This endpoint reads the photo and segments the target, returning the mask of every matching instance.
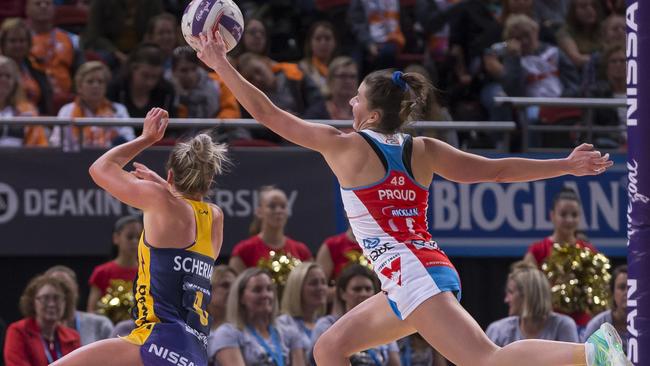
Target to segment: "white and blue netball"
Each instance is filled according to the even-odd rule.
[[[243,33],[244,25],[243,16],[238,6],[231,0],[193,0],[187,6],[184,12],[181,23],[181,27],[184,38],[191,47],[198,52],[200,49],[199,34],[202,32],[214,32],[219,31],[224,41],[228,52],[237,45]]]

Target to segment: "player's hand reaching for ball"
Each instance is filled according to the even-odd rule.
[[[163,137],[168,123],[169,118],[168,113],[166,110],[159,108],[152,108],[146,115],[141,136],[143,138],[152,143],[160,141]]]
[[[600,174],[613,165],[613,162],[609,158],[609,154],[601,155],[601,153],[594,149],[593,145],[584,143],[574,149],[570,155],[566,159],[568,160],[570,167],[569,173],[576,176],[593,175]]]
[[[228,64],[227,56],[226,55],[227,51],[226,46],[222,37],[218,31],[213,32],[203,32],[199,35],[200,45],[200,50],[197,54],[198,58],[211,68],[218,72],[220,67]]]

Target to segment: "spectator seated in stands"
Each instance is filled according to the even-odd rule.
[[[313,109],[322,110],[324,101],[318,86],[300,70],[296,64],[290,63],[280,63],[274,62],[267,57],[252,53],[245,53],[238,58],[238,66],[242,76],[265,93],[278,107],[301,118],[310,114]],[[284,141],[276,135],[268,132],[269,129],[252,131],[253,136],[277,142]],[[242,115],[247,118],[251,118],[246,111],[242,109]],[[261,134],[255,135],[260,132],[266,132]]]
[[[239,105],[229,89],[222,87],[217,79],[211,77],[201,66],[194,50],[188,46],[182,46],[174,49],[172,60],[173,69],[172,78],[178,97],[178,117],[183,118],[228,118],[239,115]]]
[[[374,70],[395,67],[398,55],[406,42],[400,27],[400,0],[387,0],[383,1],[367,0],[350,0],[347,16],[348,24],[360,47],[362,53],[354,56],[360,65],[364,75]]]
[[[132,51],[127,62],[119,76],[113,79],[108,88],[107,95],[109,100],[125,105],[130,116],[136,118],[144,118],[151,108],[158,107],[165,109],[169,112],[170,117],[175,117],[176,113],[174,88],[172,84],[163,78],[164,56],[158,46],[144,43]]]
[[[178,36],[179,31],[177,18],[173,15],[168,13],[161,13],[150,19],[145,36],[144,41],[158,45],[164,56],[164,70],[163,74],[166,79],[171,81],[172,75],[172,59],[173,53],[177,46],[180,46]]]
[[[240,274],[245,268],[257,266],[260,260],[269,257],[271,251],[280,252],[303,261],[312,260],[312,255],[308,247],[303,243],[295,240],[285,235],[285,229],[288,218],[288,200],[284,191],[272,186],[263,186],[258,192],[258,206],[255,210],[254,217],[250,230],[251,237],[236,244],[233,249],[228,265]]]
[[[570,342],[578,342],[578,334],[575,322],[570,317],[552,312],[551,290],[549,283],[544,274],[532,264],[523,261],[521,264],[514,267],[508,278],[506,289],[505,301],[509,307],[508,317],[496,321],[490,324],[486,331],[487,336],[498,346],[503,347],[518,340],[527,339],[541,339]]]
[[[211,278],[211,284],[212,288],[211,301],[208,305],[207,310],[212,318],[211,331],[211,336],[218,327],[226,321],[227,305],[227,299],[232,285],[236,279],[237,273],[231,268],[226,265],[219,265],[214,267]]]
[[[124,216],[117,220],[114,226],[112,237],[112,242],[117,248],[117,256],[115,259],[95,267],[89,280],[90,291],[87,303],[87,311],[94,312],[98,301],[103,296],[113,280],[121,280],[132,283],[137,274],[138,262],[137,247],[143,230],[142,217],[133,215],[135,216]]]
[[[303,343],[305,347],[305,352],[310,351],[311,338],[314,327],[319,318],[325,315],[327,303],[327,280],[321,267],[317,263],[311,262],[304,262],[291,270],[282,294],[281,309],[282,314],[277,319],[278,324],[282,324],[288,327],[294,327],[303,338]]]
[[[362,251],[354,236],[352,230],[349,226],[346,232],[326,238],[320,247],[317,254],[316,260],[323,270],[327,278],[330,285],[335,286],[336,280],[342,271],[350,265],[355,263],[357,259],[363,256]]]
[[[113,70],[126,62],[129,55],[143,39],[150,19],[163,11],[163,0],[103,0],[91,2],[89,17],[86,29],[81,38],[83,50],[94,52],[102,58]]]
[[[457,131],[453,130],[426,130],[422,131],[418,131],[418,135],[432,137],[441,140],[455,147],[459,147],[459,139]],[[432,95],[430,101],[430,108],[429,106],[430,115],[426,120],[437,121],[452,121],[453,119],[446,107],[441,106],[438,100],[438,95]],[[433,83],[430,72],[422,65],[418,64],[409,64],[404,70],[404,72],[412,72],[417,73],[425,77],[429,82]],[[495,142],[496,146],[501,143]],[[497,137],[493,140],[497,141]]]
[[[353,120],[352,107],[349,102],[356,94],[359,84],[359,78],[358,67],[355,61],[351,58],[347,56],[338,56],[331,61],[328,68],[326,90],[326,100],[321,110],[313,109],[303,117],[311,119]]]
[[[75,309],[63,323],[70,328],[74,329],[79,333],[82,346],[92,343],[96,341],[109,338],[113,330],[113,325],[110,319],[104,316],[81,311]],[[76,307],[78,303],[79,293],[78,283],[76,274],[71,268],[62,265],[58,265],[48,269],[45,273],[47,276],[59,279],[65,283],[71,291],[71,295],[73,299],[73,303]]]
[[[602,27],[602,37],[604,49],[592,53],[589,62],[583,67],[581,89],[581,94],[587,94],[594,84],[602,80],[607,81],[604,71],[607,67],[603,60],[603,55],[604,51],[618,45],[625,50],[626,44],[626,22],[625,17],[617,14],[609,15],[603,22]]]
[[[4,348],[4,358],[6,366],[44,366],[48,365],[80,347],[80,337],[76,331],[62,324],[74,310],[74,304],[71,291],[62,280],[44,275],[40,275],[33,278],[26,287],[20,299],[20,309],[24,318],[9,325],[6,336]]]
[[[0,56],[0,117],[29,117],[38,115],[36,107],[28,101],[25,97],[20,80],[21,76],[17,65],[12,59],[4,56]],[[41,126],[20,126],[0,125],[0,147],[39,146],[47,146],[47,132],[45,127]]]
[[[82,63],[81,55],[78,51],[78,39],[67,32],[54,26],[55,7],[52,0],[28,0],[26,6],[27,24],[31,27],[32,39],[31,55],[39,66],[44,69],[52,87],[53,107],[54,112],[73,99],[72,88],[72,76],[76,67]]]
[[[17,18],[9,18],[4,21],[0,27],[0,53],[12,59],[17,65],[21,73],[21,84],[26,96],[27,100],[37,107],[40,115],[52,115],[56,112],[52,110],[52,91],[50,83],[44,72],[38,65],[33,62],[29,56],[32,43],[31,33],[24,20]]]
[[[614,44],[605,50],[602,56],[601,73],[604,74],[604,80],[600,80],[590,86],[585,96],[595,98],[627,98],[626,69],[626,53],[625,46],[618,44]],[[623,128],[627,125],[627,107],[620,107],[615,109],[595,109],[593,115],[593,126],[619,126]],[[627,142],[627,132],[624,130],[620,132],[594,133],[593,138],[594,145],[600,148],[608,148],[613,149],[625,147]]]
[[[337,46],[337,42],[334,29],[331,23],[326,21],[317,21],[311,25],[305,40],[303,59],[299,62],[299,66],[304,73],[320,88],[322,95],[326,95],[328,91],[327,85],[328,83],[328,66],[334,57]]]
[[[523,260],[541,267],[546,258],[552,255],[554,242],[565,245],[575,245],[581,248],[588,247],[591,251],[596,252],[596,248],[590,243],[577,237],[577,232],[581,213],[580,200],[576,192],[570,188],[564,188],[554,196],[551,210],[549,214],[554,230],[552,234],[538,242],[531,244]],[[584,327],[591,318],[590,314],[585,311],[580,311],[570,315],[579,327]]]
[[[538,33],[539,29],[538,24],[527,15],[512,15],[506,22],[504,31],[505,47],[501,55],[502,61],[500,61],[498,55],[491,54],[485,58],[485,66],[489,74],[499,80],[506,94],[510,96],[545,97],[552,97],[575,96],[578,91],[579,77],[577,71],[563,52],[556,47],[539,41]]]
[[[234,49],[229,54],[232,64],[236,66],[238,65],[238,59],[242,54],[251,53],[266,57],[268,57],[270,48],[269,43],[269,39],[266,24],[259,18],[252,17],[244,19],[246,25],[240,41]],[[269,63],[274,63],[269,57]]]
[[[68,118],[98,117],[105,118],[130,118],[124,105],[109,101],[106,97],[106,90],[111,74],[107,66],[99,61],[90,61],[80,66],[75,76],[76,97],[74,101],[63,106],[59,112],[57,117]],[[62,146],[65,151],[77,151],[82,147],[109,148],[131,140],[135,138],[134,129],[128,126],[116,127],[84,126],[86,127],[69,126],[61,127],[57,126],[53,130],[50,139],[51,146]]]
[[[591,54],[602,49],[602,34],[600,29],[603,18],[603,14],[599,0],[571,0],[570,5],[565,24],[556,35],[558,45],[566,54],[577,68],[581,69],[589,61]]]
[[[325,316],[319,319],[316,324],[312,333],[311,344],[310,349],[312,350],[319,337],[337,321],[340,317],[378,292],[378,280],[374,272],[366,267],[356,264],[352,264],[343,271],[337,281],[335,302],[339,302],[335,309],[341,309],[340,313]],[[391,343],[353,354],[349,358],[351,365],[399,366],[400,362],[399,349],[396,342]],[[309,358],[313,365],[313,360],[310,353]]]
[[[627,326],[627,283],[628,273],[627,265],[620,265],[613,270],[610,282],[610,291],[611,295],[610,308],[594,316],[586,327],[583,336],[583,341],[585,341],[604,323],[609,323],[613,325],[621,337],[622,341],[623,349],[627,354],[628,348],[629,333]]]
[[[208,344],[213,344],[219,341],[215,337],[217,329],[226,322],[227,308],[227,303],[231,288],[237,277],[236,271],[226,265],[218,265],[214,267],[211,278],[212,291],[210,301],[208,305],[207,310],[212,318],[211,329],[208,338]],[[215,359],[215,354],[209,353],[208,355],[209,365],[213,365],[211,361]]]
[[[278,310],[278,300],[275,286],[270,276],[265,270],[258,268],[249,268],[240,274],[235,281],[228,296],[227,307],[227,321],[217,329],[208,346],[208,355],[214,355],[213,366],[278,365],[305,366],[305,351],[306,346],[298,330],[292,327],[287,327],[276,321]]]

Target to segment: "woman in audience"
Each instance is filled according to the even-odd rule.
[[[228,296],[226,322],[217,329],[208,346],[208,355],[213,358],[213,366],[278,365],[305,366],[305,356],[303,339],[296,329],[275,322],[278,310],[276,290],[270,275],[262,269],[256,268],[249,268],[240,274],[235,281]]]
[[[208,306],[207,311],[212,317],[212,330],[210,338],[212,338],[215,330],[226,321],[227,300],[232,284],[236,280],[237,274],[234,270],[226,265],[219,265],[214,267],[211,278],[212,292],[211,301]]]
[[[350,227],[343,233],[326,238],[320,248],[317,254],[316,261],[321,267],[331,285],[335,285],[336,280],[344,269],[352,263],[354,258],[358,258],[362,256],[362,252],[358,244]]]
[[[110,338],[113,330],[113,325],[110,319],[104,316],[76,310],[71,313],[69,318],[65,319],[65,324],[79,333],[82,346],[92,343],[99,340]],[[71,295],[73,299],[73,304],[76,306],[78,302],[79,290],[76,273],[68,266],[58,265],[46,270],[45,275],[59,279],[65,283],[71,291]]]
[[[246,20],[246,25],[241,40],[233,50],[231,56],[235,58],[235,60],[241,55],[245,53],[251,53],[263,56],[268,57],[269,47],[269,40],[266,26],[262,20],[258,18],[253,17]]]
[[[4,358],[6,366],[46,366],[59,359],[65,355],[80,347],[80,337],[76,331],[64,325],[65,320],[69,318],[74,311],[74,301],[71,291],[62,280],[45,275],[39,275],[30,281],[20,298],[20,309],[24,318],[9,325],[4,346]]]
[[[24,117],[37,116],[38,113],[35,106],[26,99],[22,86],[20,72],[14,60],[5,56],[0,56],[0,117]],[[45,127],[41,126],[20,126],[0,125],[0,146],[47,146],[47,131]]]
[[[509,316],[496,321],[489,325],[486,331],[487,336],[497,345],[501,347],[522,339],[541,339],[570,342],[578,342],[578,335],[575,322],[568,316],[555,313],[552,310],[551,293],[550,286],[547,279],[541,271],[531,264],[527,265],[516,266],[509,275],[506,287],[505,301],[509,306]]]
[[[303,243],[284,235],[288,217],[288,200],[284,191],[273,186],[265,186],[260,188],[258,206],[255,210],[254,217],[250,230],[251,237],[236,244],[234,248],[228,265],[239,273],[249,267],[255,267],[261,259],[269,257],[271,251],[281,252],[294,257],[302,261],[311,260],[312,255],[308,247]]]
[[[165,59],[159,46],[152,44],[141,44],[129,54],[128,60],[120,76],[109,85],[107,95],[110,100],[125,105],[130,116],[136,118],[143,118],[151,108],[158,107],[167,110],[172,118],[176,115],[175,103],[175,92],[172,84],[162,77]]]
[[[589,60],[592,54],[602,48],[600,27],[603,19],[603,14],[599,0],[572,0],[569,9],[565,25],[559,30],[556,36],[558,45],[568,56],[577,68],[581,69]]]
[[[523,260],[541,267],[546,258],[552,254],[553,250],[553,244],[558,243],[564,245],[574,245],[580,248],[587,248],[595,253],[597,250],[591,243],[578,237],[578,226],[580,222],[581,209],[579,196],[572,188],[564,188],[554,196],[551,210],[549,214],[553,227],[553,233],[549,236],[531,245]],[[580,311],[569,315],[575,320],[578,327],[585,327],[591,317],[589,313],[585,311]]]
[[[300,68],[317,84],[323,95],[327,95],[328,73],[328,66],[334,57],[336,49],[337,43],[335,36],[335,32],[332,24],[326,21],[317,21],[311,25],[306,38],[304,50],[304,57],[299,63]]]
[[[349,120],[353,119],[352,112],[352,107],[349,102],[354,95],[359,83],[359,76],[357,64],[353,59],[347,56],[340,56],[333,59],[329,65],[326,80],[326,100],[321,109],[313,109],[305,114],[305,118],[318,119]]]
[[[588,339],[602,324],[606,322],[612,324],[618,332],[621,337],[624,351],[627,352],[629,335],[627,328],[627,286],[628,270],[627,265],[620,265],[614,269],[610,282],[610,291],[612,295],[610,303],[610,309],[604,311],[594,316],[587,325],[583,335],[584,340]]]
[[[164,68],[163,75],[167,80],[171,80],[172,66],[172,55],[175,48],[179,45],[177,21],[176,17],[169,13],[161,13],[150,19],[147,26],[147,30],[143,41],[158,45],[164,56]]]
[[[585,247],[595,252],[598,251],[592,244],[577,237],[577,232],[581,214],[580,199],[576,192],[571,188],[565,187],[553,197],[551,210],[549,211],[550,220],[553,225],[553,233],[540,241],[533,243],[529,248],[523,259],[540,267],[544,261],[552,252],[554,243],[575,245],[579,247]]]
[[[311,262],[303,262],[292,270],[289,275],[282,295],[281,310],[282,314],[277,319],[278,323],[297,329],[304,339],[304,343],[307,348],[310,343],[312,332],[317,320],[325,314],[327,302],[327,282],[325,274],[322,269],[317,263]]]
[[[605,49],[601,57],[600,73],[603,74],[604,80],[598,80],[590,85],[585,96],[593,98],[621,98],[623,99],[627,97],[627,83],[626,50],[624,44],[613,44]],[[594,126],[619,126],[622,130],[619,132],[607,132],[593,133],[592,139],[597,147],[614,149],[626,146],[627,138],[627,133],[625,129],[627,121],[627,107],[620,107],[615,109],[598,109],[594,110],[593,119]]]
[[[92,50],[96,52],[110,65],[120,65],[126,63],[130,52],[137,48],[137,44],[143,39],[149,19],[163,11],[163,0],[104,0],[91,2],[88,17],[88,22],[81,39],[82,47],[86,50]]]
[[[52,110],[52,91],[50,83],[46,75],[29,57],[31,46],[31,32],[23,19],[17,18],[10,18],[5,20],[0,27],[0,53],[12,59],[20,69],[21,75],[21,84],[26,96],[27,100],[36,106],[40,115],[50,115],[54,113]]]
[[[325,316],[318,320],[312,332],[311,345],[311,350],[319,337],[329,328],[343,315],[373,295],[378,291],[378,281],[375,274],[368,268],[357,264],[353,264],[346,268],[341,274],[337,281],[336,294],[336,300],[339,304],[338,308],[342,309],[342,313]],[[399,350],[396,342],[392,342],[386,345],[383,345],[354,354],[349,358],[352,366],[365,365],[390,366],[400,366],[400,361]]]
[[[90,61],[81,65],[75,75],[76,97],[74,101],[63,106],[59,112],[57,117],[66,118],[97,117],[102,118],[130,118],[124,105],[109,101],[106,97],[106,90],[111,74],[107,66],[99,61]],[[61,127],[57,126],[53,130],[50,140],[52,146],[62,146],[65,151],[77,151],[82,147],[110,148],[135,138],[134,129],[128,126],[118,127],[111,127],[89,126],[83,127],[69,126],[63,127],[63,133],[61,133]]]
[[[102,264],[94,268],[89,280],[90,290],[87,305],[87,311],[92,312],[96,309],[97,303],[106,292],[113,280],[121,280],[130,283],[135,279],[137,273],[138,261],[137,247],[143,230],[142,218],[139,216],[132,215],[122,217],[116,221],[113,230],[112,239],[113,245],[117,246],[117,257],[110,261]]]
[[[206,72],[199,61],[194,50],[187,45],[174,49],[172,59],[172,80],[178,96],[178,117],[183,118],[227,118],[239,113],[239,106],[231,92]]]

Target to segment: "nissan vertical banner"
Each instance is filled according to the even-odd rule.
[[[650,197],[650,144],[647,140],[650,136],[650,111],[647,99],[649,95],[647,86],[648,76],[646,65],[650,60],[650,50],[645,46],[650,46],[648,41],[650,20],[650,13],[647,1],[643,3],[637,0],[628,0],[626,19],[628,33],[626,50],[627,66],[627,86],[628,170],[628,261],[629,265],[627,303],[627,329],[630,337],[627,350],[628,357],[634,365],[650,365]]]

